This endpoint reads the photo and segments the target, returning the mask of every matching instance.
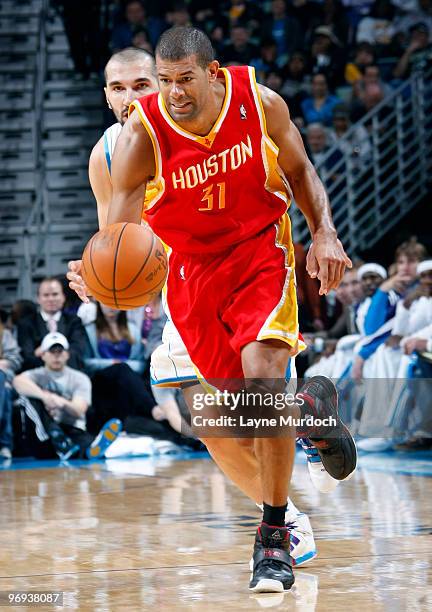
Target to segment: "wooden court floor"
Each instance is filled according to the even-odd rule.
[[[252,595],[247,588],[254,529],[260,516],[253,504],[228,483],[209,459],[176,459],[172,458],[115,460],[97,463],[73,463],[65,467],[49,463],[29,470],[23,463],[18,469],[0,471],[0,592],[64,591],[63,607],[38,606],[38,610],[69,609],[97,612],[164,610],[231,611],[272,609],[304,612],[401,611],[420,612],[432,609],[431,565],[432,561],[432,454],[414,459],[408,454],[366,457],[352,480],[342,484],[331,495],[321,495],[312,488],[304,462],[296,464],[292,496],[296,504],[310,515],[320,555],[309,564],[297,570],[295,587],[287,594]],[[34,609],[29,607],[6,608],[0,605],[0,609]]]

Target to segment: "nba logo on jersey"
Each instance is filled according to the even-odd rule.
[[[239,106],[241,120],[243,120],[247,119],[247,115],[246,110],[243,104],[241,104],[240,108]]]
[[[180,269],[180,276],[182,280],[185,280],[185,278],[184,265],[182,265]]]

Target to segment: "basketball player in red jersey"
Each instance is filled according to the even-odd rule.
[[[305,153],[300,136],[290,121],[288,107],[277,94],[255,84],[253,70],[243,66],[220,71],[206,35],[193,28],[174,28],[161,35],[156,54],[160,94],[148,96],[133,104],[137,109],[123,129],[116,146],[112,169],[113,196],[107,222],[140,222],[147,181],[161,185],[158,195],[146,210],[147,220],[156,233],[172,248],[168,286],[168,305],[174,322],[196,366],[206,379],[251,379],[262,394],[275,391],[267,385],[266,378],[283,382],[288,361],[299,349],[292,248],[287,210],[290,189],[307,219],[313,240],[307,259],[309,273],[321,280],[321,295],[338,286],[346,266],[352,265],[336,235],[325,191]],[[255,438],[254,447],[260,466],[264,506],[263,521],[257,532],[251,590],[288,590],[294,582],[289,551],[288,531],[284,526],[287,492],[294,459],[294,438]],[[324,449],[340,474],[351,472],[356,447],[337,414],[337,394],[330,381],[321,377],[309,380],[301,389],[303,403],[292,408],[292,417],[333,417],[337,425],[316,427],[311,432],[318,448]]]

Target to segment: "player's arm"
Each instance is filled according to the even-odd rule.
[[[291,121],[288,108],[284,101],[279,95],[265,87],[259,86],[266,119],[268,134],[279,148],[278,163],[290,184],[296,203],[306,218],[313,241],[308,253],[306,265],[308,273],[313,277],[318,277],[321,283],[320,294],[325,294],[339,285],[346,266],[351,267],[352,263],[346,254],[341,243],[337,238],[336,230],[332,218],[328,197],[324,187],[305,151],[302,139],[296,127]]]
[[[124,125],[117,141],[112,161],[112,183],[113,195],[108,215],[108,225],[120,222],[129,222],[140,224],[142,216],[147,181],[155,176],[155,163],[153,147],[149,136],[141,121],[137,111],[135,110]]]
[[[103,229],[107,224],[108,209],[112,198],[112,190],[111,179],[109,173],[105,156],[104,145],[103,141],[104,137],[102,137],[93,148],[90,156],[89,165],[89,177],[90,183],[97,205],[97,210],[99,225],[99,229]]]

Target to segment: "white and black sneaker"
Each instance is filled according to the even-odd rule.
[[[290,531],[285,527],[267,525],[266,523],[261,523],[257,530],[253,555],[253,563],[252,574],[249,586],[250,590],[257,592],[281,592],[288,591],[293,585],[295,580],[292,567],[293,563],[290,553]]]

